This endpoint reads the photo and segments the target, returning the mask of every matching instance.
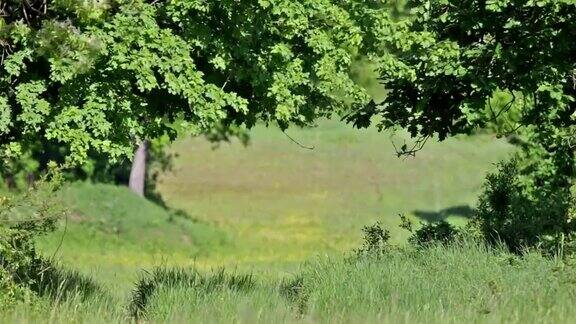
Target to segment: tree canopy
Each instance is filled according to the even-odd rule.
[[[345,0],[318,0],[290,1],[286,0],[158,1],[98,1],[53,0],[41,1],[7,0],[0,4],[0,44],[1,48],[0,101],[0,150],[3,158],[16,157],[40,139],[57,144],[67,150],[68,163],[82,163],[91,152],[105,153],[113,160],[131,153],[138,138],[151,138],[167,134],[174,137],[178,129],[199,132],[223,123],[251,126],[260,121],[277,123],[284,128],[291,124],[307,124],[319,117],[361,107],[370,101],[367,93],[350,78],[349,69],[356,57],[372,50],[376,41],[366,24],[386,10],[377,2]]]
[[[381,105],[371,105],[348,117],[359,126],[367,126],[377,115],[379,125],[384,128],[399,125],[408,129],[413,136],[428,137],[437,134],[441,140],[451,135],[470,132],[501,116],[515,104],[520,106],[521,115],[508,130],[512,131],[520,125],[539,127],[552,123],[559,127],[572,126],[574,122],[576,88],[575,84],[576,52],[576,0],[433,0],[418,0],[410,2],[408,18],[396,21],[383,19],[378,22],[384,52],[372,57],[378,64],[382,82],[390,92]],[[491,99],[496,92],[506,92],[510,100],[497,111],[490,110]]]
[[[11,0],[3,3],[0,24],[1,65],[0,88],[0,145],[3,158],[15,156],[40,138],[66,148],[70,162],[81,163],[90,152],[105,153],[113,159],[131,154],[135,141],[167,134],[174,137],[178,129],[199,133],[225,123],[252,126],[259,121],[276,123],[285,128],[291,124],[309,124],[319,117],[340,113],[359,128],[376,122],[380,128],[402,127],[418,138],[417,147],[434,134],[441,138],[471,131],[507,116],[513,107],[515,111],[509,123],[498,127],[501,132],[514,132],[521,126],[539,130],[540,140],[572,141],[569,135],[574,122],[576,5],[574,0],[465,0],[408,1],[404,12],[390,9],[390,3],[401,9],[403,1],[318,0],[184,1],[177,0],[163,1],[32,1]],[[371,103],[366,91],[352,81],[348,70],[357,57],[368,57],[377,67],[388,93],[383,103]]]

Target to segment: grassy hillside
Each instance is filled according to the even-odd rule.
[[[45,255],[54,256],[66,266],[79,270],[83,273],[93,276],[99,281],[111,287],[124,287],[124,294],[128,287],[138,274],[139,270],[161,265],[193,265],[196,259],[218,250],[228,245],[229,238],[225,232],[207,224],[190,219],[187,215],[166,209],[156,204],[138,197],[130,192],[127,188],[104,184],[74,183],[65,188],[62,193],[62,199],[68,205],[71,212],[67,219],[63,221],[56,232],[45,238],[40,239],[39,245]]]
[[[361,227],[379,220],[393,230],[393,240],[401,243],[407,234],[397,230],[398,214],[402,212],[417,220],[447,219],[462,224],[470,214],[485,173],[512,150],[510,146],[489,136],[452,139],[442,143],[430,142],[417,156],[405,159],[396,157],[394,146],[410,141],[404,136],[378,133],[374,129],[358,131],[336,122],[327,122],[314,129],[290,129],[290,136],[315,149],[307,150],[295,144],[276,128],[255,128],[250,146],[245,147],[238,143],[223,144],[217,149],[203,139],[181,139],[170,148],[178,155],[175,170],[160,179],[159,189],[170,210],[132,195],[126,188],[100,184],[78,183],[69,186],[62,195],[72,212],[64,227],[40,242],[41,250],[48,255],[55,255],[66,264],[86,272],[107,283],[130,282],[140,269],[158,265],[194,265],[206,269],[224,266],[271,271],[295,269],[299,263],[317,255],[325,254],[338,256],[359,245]]]

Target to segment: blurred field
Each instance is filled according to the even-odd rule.
[[[410,144],[410,140],[402,134],[380,133],[373,129],[359,131],[336,121],[324,121],[315,129],[290,129],[287,133],[302,144],[315,149],[307,150],[295,144],[278,129],[259,127],[252,134],[251,144],[245,148],[239,143],[224,144],[216,149],[202,139],[185,139],[177,142],[171,149],[179,155],[174,172],[163,177],[159,188],[168,205],[185,211],[194,218],[214,225],[228,234],[235,253],[216,254],[208,258],[216,258],[218,264],[229,265],[245,264],[269,266],[303,261],[316,254],[340,254],[358,245],[362,226],[380,220],[394,231],[399,220],[398,214],[403,213],[422,221],[449,219],[458,224],[470,216],[485,173],[494,167],[494,163],[505,157],[511,150],[510,145],[486,135],[453,139],[440,143],[431,142],[415,157],[397,158],[393,145]],[[395,230],[393,237],[398,242],[404,241],[405,233]]]
[[[301,262],[319,255],[341,256],[359,245],[362,226],[380,220],[391,229],[395,242],[403,242],[406,234],[397,229],[398,213],[405,213],[414,219],[427,220],[447,218],[456,223],[462,223],[470,214],[485,173],[512,150],[508,144],[485,135],[451,140],[441,143],[430,142],[415,158],[397,158],[392,142],[400,145],[409,140],[400,135],[381,134],[372,129],[358,131],[335,121],[324,121],[316,129],[289,129],[290,136],[315,149],[308,151],[295,144],[277,129],[260,127],[254,129],[249,147],[237,143],[223,144],[216,149],[203,139],[181,139],[170,149],[178,154],[175,170],[160,179],[159,189],[170,210],[132,195],[126,188],[86,183],[71,184],[63,193],[63,199],[72,212],[67,221],[54,233],[40,241],[40,248],[45,255],[54,255],[63,265],[92,276],[120,296],[125,297],[141,269],[149,269],[154,266],[192,266],[204,269],[226,268],[260,272],[269,277],[287,276],[297,270]]]

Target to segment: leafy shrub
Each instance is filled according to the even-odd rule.
[[[45,263],[37,256],[33,240],[37,236],[53,230],[57,221],[64,212],[62,205],[58,203],[55,196],[61,182],[61,175],[52,165],[52,172],[23,194],[12,197],[1,197],[0,206],[0,295],[4,297],[1,304],[6,305],[23,300],[30,296],[31,292],[30,288],[37,287],[42,270]]]
[[[446,244],[453,243],[458,236],[468,235],[468,233],[455,227],[451,224],[444,220],[428,223],[421,223],[421,227],[414,231],[414,226],[412,221],[404,215],[399,214],[401,222],[399,227],[406,230],[412,234],[408,240],[411,244],[422,247],[423,246],[427,246],[433,244]]]
[[[448,244],[454,242],[459,232],[453,225],[445,221],[438,221],[440,222],[427,223],[423,224],[422,227],[413,232],[413,235],[409,238],[409,242],[415,245],[420,246],[424,246],[432,244]]]
[[[572,213],[574,205],[574,199],[567,181],[556,174],[553,164],[546,160],[530,159],[531,160],[516,158],[500,164],[497,172],[488,175],[478,204],[477,219],[478,225],[485,238],[491,243],[503,243],[513,252],[520,253],[527,248],[541,248],[546,252],[555,253],[561,246],[570,247],[575,227],[572,221]]]
[[[362,230],[364,234],[362,247],[355,251],[357,256],[380,256],[390,249],[389,241],[391,236],[389,230],[383,228],[381,222],[376,222],[375,224],[368,226],[364,226]]]

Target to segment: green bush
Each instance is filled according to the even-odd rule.
[[[35,187],[22,194],[12,197],[1,197],[0,206],[0,293],[2,305],[9,305],[26,299],[31,296],[31,288],[37,286],[46,263],[37,256],[33,239],[38,236],[53,230],[57,221],[64,212],[62,205],[56,202],[56,194],[61,182],[61,174],[53,169],[48,176],[37,183]]]
[[[455,242],[458,237],[469,236],[468,232],[456,227],[444,220],[427,223],[421,223],[421,227],[415,230],[414,231],[414,226],[412,221],[404,215],[400,213],[400,223],[399,227],[413,234],[409,237],[408,242],[414,246],[423,247],[436,244],[450,244]]]
[[[413,235],[409,238],[409,242],[415,245],[420,246],[426,246],[432,244],[448,244],[454,242],[459,232],[458,229],[451,224],[445,221],[437,221],[439,222],[427,223],[423,224],[421,228],[413,232]]]
[[[365,256],[380,256],[388,251],[390,247],[389,241],[391,237],[388,229],[383,228],[381,222],[376,222],[375,224],[368,226],[364,226],[362,230],[364,234],[363,239],[363,244],[360,248],[355,251],[356,256],[360,257]]]
[[[441,221],[429,223],[422,223],[420,228],[415,230],[413,223],[406,216],[401,214],[400,216],[401,220],[399,227],[413,234],[407,239],[410,244],[416,247],[428,247],[438,244],[447,245],[455,242],[457,238],[467,234],[445,221]],[[391,237],[389,230],[382,227],[381,222],[376,222],[375,224],[363,227],[363,241],[362,246],[354,251],[356,258],[371,257],[380,257],[390,252],[394,249],[399,247],[393,245],[389,242]]]
[[[539,248],[548,253],[555,253],[564,248],[564,252],[572,252],[570,248],[575,227],[572,221],[572,213],[574,205],[574,198],[566,181],[560,181],[554,171],[554,165],[545,159],[541,160],[516,157],[511,160],[500,164],[497,172],[488,175],[479,201],[476,221],[483,235],[487,241],[494,244],[503,243],[512,251],[516,253],[521,253],[528,248]]]

